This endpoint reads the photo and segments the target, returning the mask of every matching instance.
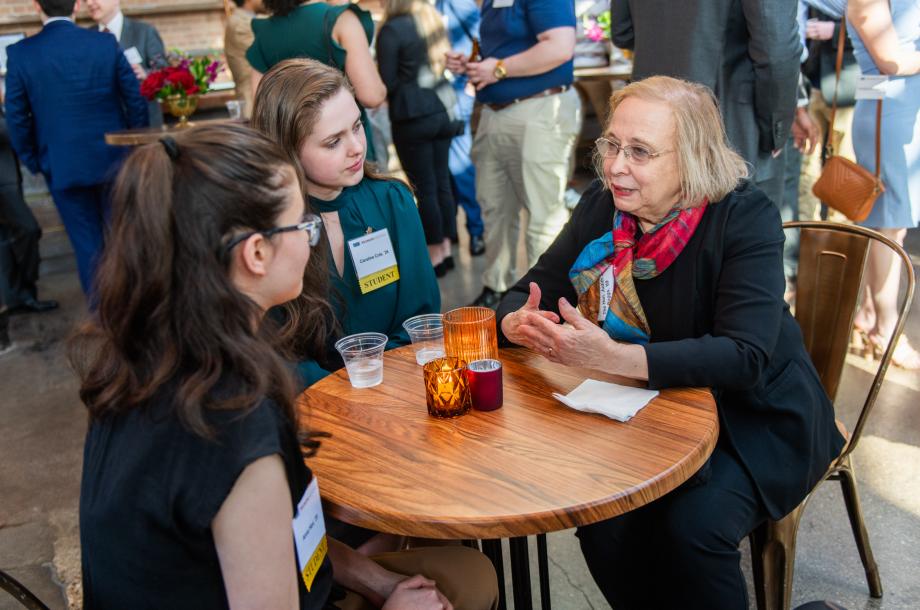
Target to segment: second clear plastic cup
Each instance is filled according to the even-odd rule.
[[[444,356],[442,314],[421,314],[408,319],[402,324],[408,333],[414,349],[417,364],[423,365],[432,360]]]
[[[335,343],[336,348],[342,356],[352,386],[356,388],[364,388],[376,386],[383,381],[383,354],[388,338],[383,333],[370,333],[362,333],[346,336]]]

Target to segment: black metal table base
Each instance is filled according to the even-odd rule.
[[[531,591],[530,566],[527,537],[509,538],[512,591],[514,603],[514,610],[532,610],[533,606]],[[551,610],[549,575],[546,535],[540,533],[537,537],[537,547],[541,610]],[[507,604],[504,583],[504,570],[501,544],[501,540],[482,540],[482,551],[492,561],[498,577],[499,591],[499,610],[507,610]]]

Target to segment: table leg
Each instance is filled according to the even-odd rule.
[[[532,610],[532,605],[528,543],[526,536],[509,539],[511,554],[511,564],[514,606],[515,610]]]
[[[541,605],[542,610],[551,610],[550,589],[550,583],[548,565],[548,561],[547,542],[545,534],[537,534],[538,565],[540,585]]]
[[[482,547],[482,551],[491,561],[495,569],[497,576],[499,592],[499,610],[507,610],[505,590],[505,585],[501,540],[485,540],[481,540]]]

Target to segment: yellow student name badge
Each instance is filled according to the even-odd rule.
[[[309,591],[328,551],[328,545],[325,533],[325,526],[317,480],[314,476],[297,506],[297,511],[292,522],[295,539],[295,544],[299,567],[306,587]]]
[[[355,239],[349,240],[348,245],[359,282],[359,287],[363,295],[394,282],[400,279],[394,249],[386,228],[367,234]]]

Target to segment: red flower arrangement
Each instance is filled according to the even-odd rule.
[[[170,57],[170,65],[150,73],[141,84],[140,90],[142,95],[149,100],[164,99],[170,96],[178,95],[184,98],[191,95],[207,92],[210,84],[215,80],[220,69],[220,62],[211,60],[207,55],[190,59],[184,56],[175,54]]]

